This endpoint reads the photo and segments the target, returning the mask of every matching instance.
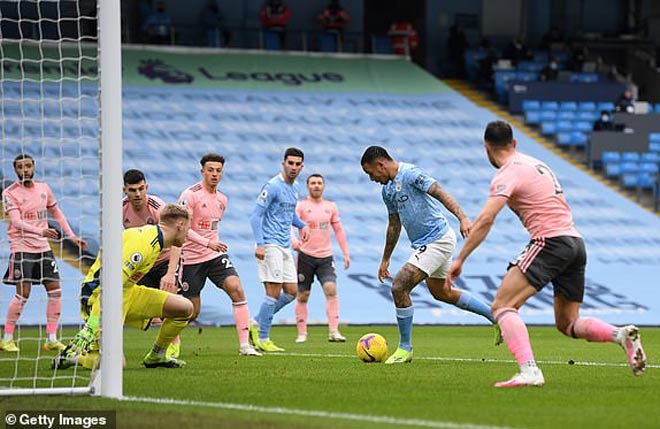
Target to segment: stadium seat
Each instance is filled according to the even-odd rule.
[[[578,111],[576,115],[576,119],[580,121],[584,121],[595,122],[598,118],[600,114],[599,112],[593,111]]]
[[[533,53],[533,60],[537,62],[547,63],[549,59],[549,53],[546,51],[538,51]]]
[[[578,105],[578,110],[583,111],[595,111],[597,107],[595,102],[579,102]]]
[[[598,82],[599,78],[598,74],[596,73],[581,73],[579,74],[578,75],[578,82],[585,83],[594,83]]]
[[[541,133],[544,135],[551,135],[556,133],[556,122],[552,121],[541,122]]]
[[[571,131],[570,143],[572,146],[579,147],[586,147],[587,142],[588,138],[587,134],[579,131],[573,131],[572,133]]]
[[[579,131],[587,133],[590,133],[593,129],[593,125],[591,122],[585,121],[579,121],[574,124],[573,128],[575,131]]]
[[[560,110],[557,116],[557,119],[560,120],[572,121],[576,119],[577,115],[576,111],[566,110],[560,108]]]
[[[621,164],[619,163],[607,163],[609,164],[605,164],[605,173],[608,178],[616,178],[620,176],[621,172]]]
[[[525,82],[536,81],[539,79],[539,74],[538,72],[530,71],[517,71],[515,75],[516,80]]]
[[[562,111],[573,111],[577,110],[577,103],[575,102],[567,101],[565,102],[561,102],[559,105],[559,109]]]
[[[557,110],[559,109],[559,105],[558,102],[554,101],[543,101],[541,104],[541,108],[545,110]]]
[[[613,102],[599,102],[597,105],[597,110],[600,111],[606,110],[608,111],[612,111],[616,108],[615,107]]]
[[[640,172],[642,172],[652,174],[657,174],[660,170],[660,169],[657,162],[642,162],[640,165]]]
[[[534,100],[523,100],[522,104],[522,108],[523,112],[527,112],[533,110],[540,110],[541,106],[541,102]]]
[[[640,157],[641,159],[640,153],[636,152],[623,152],[622,155],[621,161],[624,163],[636,162],[634,163],[640,162]]]
[[[654,185],[654,175],[643,172],[636,173],[627,173],[621,174],[621,181],[624,187],[629,188],[651,189]]]
[[[517,70],[521,71],[536,72],[540,72],[545,67],[545,63],[540,61],[520,61],[517,65]]]
[[[649,136],[649,141],[652,142],[660,142],[660,133],[650,133]]]
[[[638,173],[640,170],[640,164],[637,162],[625,162],[625,161],[620,164],[620,172],[621,174],[634,173]]]
[[[571,142],[571,134],[568,132],[558,132],[556,136],[557,140],[557,145],[562,147],[569,146],[570,146]]]
[[[563,120],[559,120],[556,124],[556,128],[557,132],[570,132],[573,128],[573,124],[571,121]]]
[[[660,103],[656,103],[655,106],[655,113],[660,113]]]
[[[652,152],[660,153],[660,141],[656,142],[651,141],[649,145],[649,150]]]
[[[540,115],[541,121],[553,121],[557,119],[557,112],[553,110],[541,110]]]
[[[647,153],[642,153],[641,158],[641,162],[646,163],[656,163],[656,164],[660,163],[660,153],[656,152],[645,152]]]
[[[541,121],[541,115],[539,111],[528,111],[525,115],[525,122],[526,124],[535,125],[540,123]]]
[[[601,162],[604,164],[616,163],[620,163],[621,161],[621,154],[618,152],[607,151],[602,153],[601,158]]]

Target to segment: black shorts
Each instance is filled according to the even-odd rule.
[[[156,265],[146,274],[140,280],[137,284],[156,289],[160,289],[160,282],[167,272],[169,266],[169,262],[165,261],[158,265]],[[175,276],[175,281],[177,284],[180,283],[180,273],[178,267]]]
[[[53,252],[49,250],[45,252],[37,253],[17,252],[10,255],[8,268],[3,278],[3,283],[10,285],[15,285],[22,282],[39,283],[44,283],[58,281],[60,280],[58,267]]]
[[[586,251],[582,238],[570,236],[560,236],[549,238],[538,238],[531,241],[515,261],[509,264],[509,269],[515,265],[521,270],[533,287],[539,291],[549,283],[553,284],[555,296],[559,294],[571,301],[578,302],[583,302],[585,282]]]
[[[228,254],[222,254],[214,259],[196,264],[187,265],[183,265],[181,279],[182,279],[181,294],[187,298],[194,298],[199,297],[207,278],[211,280],[218,288],[222,288],[226,279],[231,276],[238,276],[238,273],[229,258]]]
[[[324,258],[318,258],[307,255],[301,252],[298,252],[298,264],[297,268],[298,274],[298,291],[309,291],[316,275],[321,284],[328,282],[336,282],[336,273],[334,261],[332,256]]]

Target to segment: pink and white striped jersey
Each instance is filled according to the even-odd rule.
[[[137,213],[127,197],[122,200],[123,210],[123,225],[125,229],[144,226],[145,225],[158,225],[160,213],[166,203],[158,197],[151,195],[147,195],[146,202],[138,213]],[[170,248],[163,250],[155,262],[155,266],[169,260],[170,254]]]
[[[507,203],[513,212],[517,214],[530,235],[531,239],[564,236],[581,236],[574,226],[571,210],[566,201],[560,183],[552,170],[544,162],[516,151],[499,169],[491,181],[490,196],[502,196],[507,198]]]
[[[219,240],[218,231],[218,227],[228,203],[228,198],[218,190],[212,193],[207,191],[200,182],[185,190],[181,195],[178,202],[187,208],[192,217],[191,228],[188,239],[183,246],[183,265],[191,265],[207,261],[217,257],[221,254],[199,243],[205,240],[207,244]],[[201,240],[195,240],[191,238],[191,234],[200,236]]]
[[[332,250],[331,227],[334,231],[339,245],[344,255],[348,255],[347,240],[341,224],[338,208],[334,202],[323,199],[318,202],[309,197],[298,202],[296,207],[296,211],[299,217],[309,226],[310,232],[309,239],[305,242],[298,242],[300,251],[312,257],[321,258],[332,256]]]
[[[13,254],[17,252],[40,253],[50,250],[48,239],[42,236],[42,231],[48,227],[48,211],[52,214],[66,235],[70,237],[75,235],[57,207],[57,202],[48,184],[34,180],[32,187],[26,187],[19,181],[14,182],[2,192],[4,213],[10,218],[8,232],[8,236],[10,243],[10,250]]]

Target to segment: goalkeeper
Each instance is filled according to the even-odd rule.
[[[187,324],[193,312],[192,303],[184,297],[160,290],[148,288],[136,284],[153,267],[154,263],[163,250],[173,246],[182,246],[190,226],[190,218],[187,210],[178,204],[167,204],[161,211],[159,225],[128,229],[123,232],[123,258],[122,262],[123,284],[123,323],[144,328],[151,318],[160,317],[163,321],[152,349],[143,359],[143,364],[148,368],[160,367],[177,368],[186,365],[183,360],[166,356],[167,347]],[[97,342],[99,333],[100,301],[100,255],[90,270],[83,284],[81,300],[81,312],[86,322],[85,326],[76,334],[64,351],[57,355],[53,362],[53,368],[62,369],[78,364],[91,369],[96,365],[98,354]]]

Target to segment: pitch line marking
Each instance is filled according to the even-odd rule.
[[[418,419],[411,419],[361,414],[334,412],[318,410],[307,410],[278,407],[271,407],[243,404],[216,402],[193,401],[164,398],[134,397],[129,397],[131,396],[120,399],[124,401],[187,406],[195,406],[240,411],[263,413],[270,414],[291,415],[309,417],[315,417],[359,421],[373,423],[381,423],[404,426],[409,426],[439,429],[510,429],[512,428],[501,426],[492,426],[467,423],[460,423]]]
[[[414,360],[429,360],[455,362],[467,362],[490,363],[510,363],[515,362],[512,360],[489,358],[471,358],[449,357],[442,357],[424,356],[420,357],[416,356]],[[572,364],[566,361],[537,361],[538,364],[559,365],[564,365],[569,364],[579,366],[617,367],[628,367],[627,363],[586,362],[574,361]],[[304,353],[286,353],[269,353],[266,355],[276,355],[300,357],[312,357],[335,358],[355,358],[355,355],[341,354],[326,354]],[[660,365],[653,365],[647,364],[645,368],[652,368],[659,369]]]

